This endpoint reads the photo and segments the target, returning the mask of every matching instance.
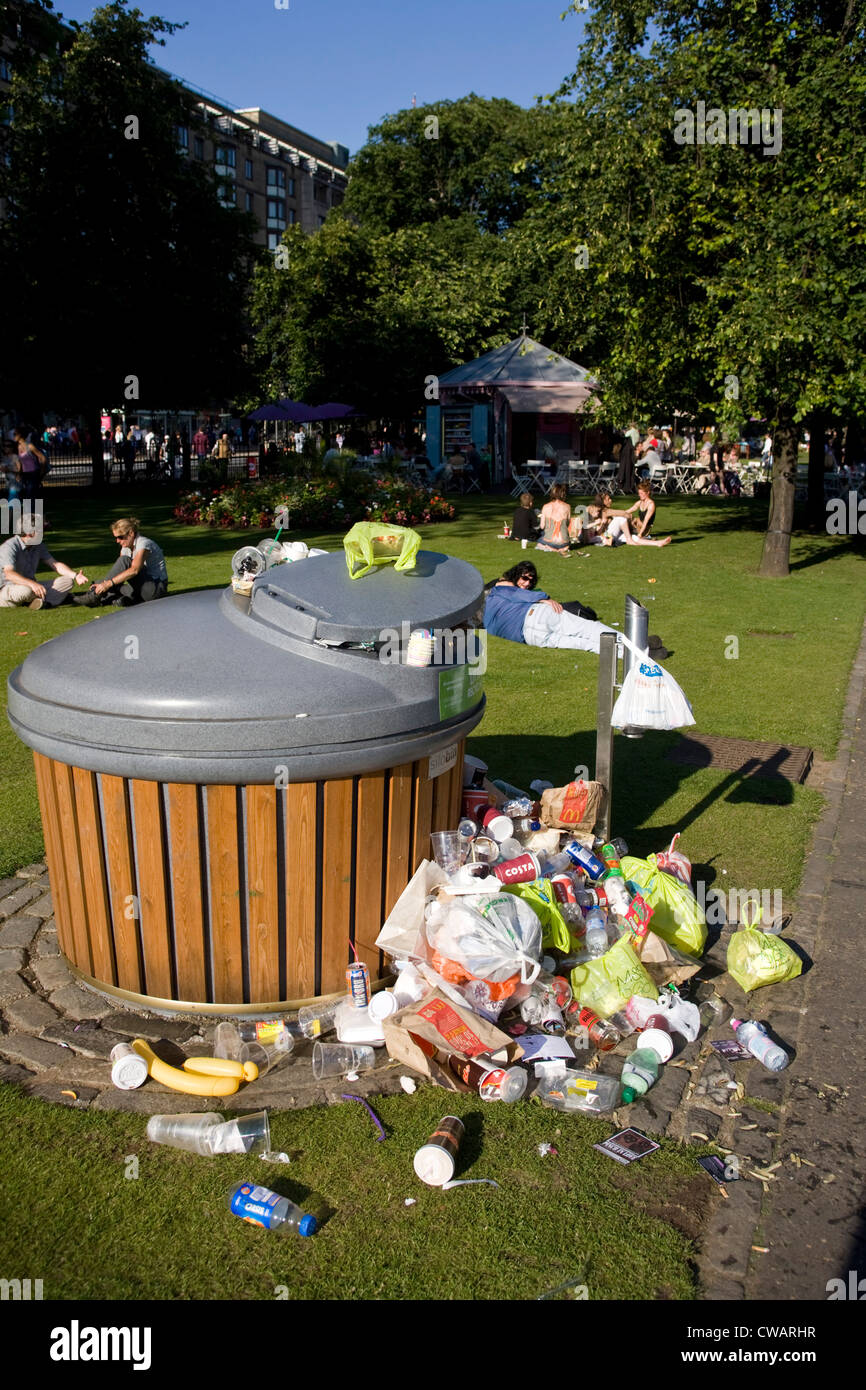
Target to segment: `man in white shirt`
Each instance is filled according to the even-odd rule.
[[[88,578],[81,571],[77,572],[52,556],[35,531],[26,531],[9,537],[0,547],[0,608],[25,607],[33,609],[60,607],[75,584],[88,584]],[[58,577],[44,585],[35,579],[38,569],[53,569]]]

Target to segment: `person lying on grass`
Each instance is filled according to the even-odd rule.
[[[602,633],[615,631],[604,624],[569,609],[579,609],[581,613],[593,613],[577,604],[566,607],[536,588],[538,576],[534,564],[526,560],[511,568],[490,588],[484,610],[484,628],[494,636],[539,647],[559,647],[598,652]]]
[[[509,570],[498,580],[487,586],[487,599],[484,611],[483,625],[492,635],[534,646],[570,648],[598,652],[601,634],[615,630],[598,621],[595,611],[577,602],[559,604],[537,588],[537,570],[531,562],[523,561]],[[659,661],[670,654],[656,634],[648,638],[648,651],[652,660]]]

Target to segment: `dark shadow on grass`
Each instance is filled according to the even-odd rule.
[[[748,775],[751,768],[760,766],[766,774],[785,756],[784,750],[763,765],[752,761],[741,771],[728,771],[712,790],[700,797],[678,823],[642,829],[660,805],[667,803],[691,777],[702,769],[695,766],[670,762],[666,756],[679,740],[679,734],[648,731],[638,741],[615,737],[611,805],[611,830],[627,839],[631,853],[640,858],[666,847],[677,832],[684,832],[720,799],[740,804],[792,804],[793,788],[789,781]],[[576,767],[587,766],[592,777],[595,765],[596,741],[595,730],[581,730],[558,738],[531,732],[531,715],[526,715],[527,731],[520,734],[472,736],[467,750],[487,763],[492,776],[501,777],[528,792],[532,780],[541,779],[560,787],[572,779]]]
[[[817,545],[804,556],[792,562],[789,567],[791,571],[806,569],[829,560],[836,560],[853,554],[859,558],[866,559],[866,546],[862,537],[852,536],[840,543],[841,538],[833,538],[825,537],[822,544]],[[837,543],[830,545],[831,539]]]

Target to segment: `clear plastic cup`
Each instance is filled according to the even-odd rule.
[[[210,1151],[213,1155],[227,1153],[262,1153],[270,1150],[270,1136],[268,1112],[263,1110],[252,1114],[233,1118],[214,1128],[209,1135],[211,1146]]]
[[[215,1032],[213,1056],[238,1061],[242,1060],[241,1053],[243,1045],[239,1032],[235,1024],[230,1022],[222,1022],[217,1025]]]
[[[373,1069],[375,1062],[375,1049],[371,1046],[336,1043],[332,1044],[317,1042],[314,1045],[312,1062],[314,1078],[320,1080],[330,1077],[343,1076]]]
[[[272,1071],[289,1055],[292,1049],[292,1040],[288,1035],[284,1034],[276,1038],[273,1043],[266,1045],[254,1042],[242,1043],[238,1060],[243,1063],[252,1062],[258,1067],[259,1079]]]
[[[302,1007],[298,1012],[298,1023],[302,1032],[305,1037],[315,1039],[326,1033],[334,1030],[336,1026],[336,1015],[346,996],[342,996],[338,999],[325,1003],[319,1003]]]
[[[166,1115],[154,1115],[149,1119],[146,1132],[147,1138],[154,1142],[208,1157],[213,1151],[213,1133],[215,1128],[225,1124],[225,1116],[215,1112],[206,1113]]]
[[[458,831],[438,831],[431,834],[431,839],[434,857],[437,864],[445,872],[450,874],[457,871],[462,866],[465,850],[465,841]]]

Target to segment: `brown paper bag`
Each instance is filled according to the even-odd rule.
[[[604,810],[606,791],[602,783],[594,781],[586,782],[581,780],[560,788],[552,788],[544,791],[541,801],[541,819],[545,825],[578,833],[591,832]]]
[[[680,984],[697,972],[702,967],[700,962],[671,946],[649,929],[641,956],[641,961],[653,981],[661,987],[666,984]]]
[[[434,989],[419,1002],[411,1004],[384,1020],[383,1027],[387,1051],[392,1060],[401,1062],[449,1090],[465,1092],[468,1088],[434,1058],[428,1056],[409,1034],[414,1035],[442,1052],[451,1052],[467,1058],[496,1055],[506,1067],[523,1056],[521,1046],[489,1021],[456,1004],[438,989]]]

